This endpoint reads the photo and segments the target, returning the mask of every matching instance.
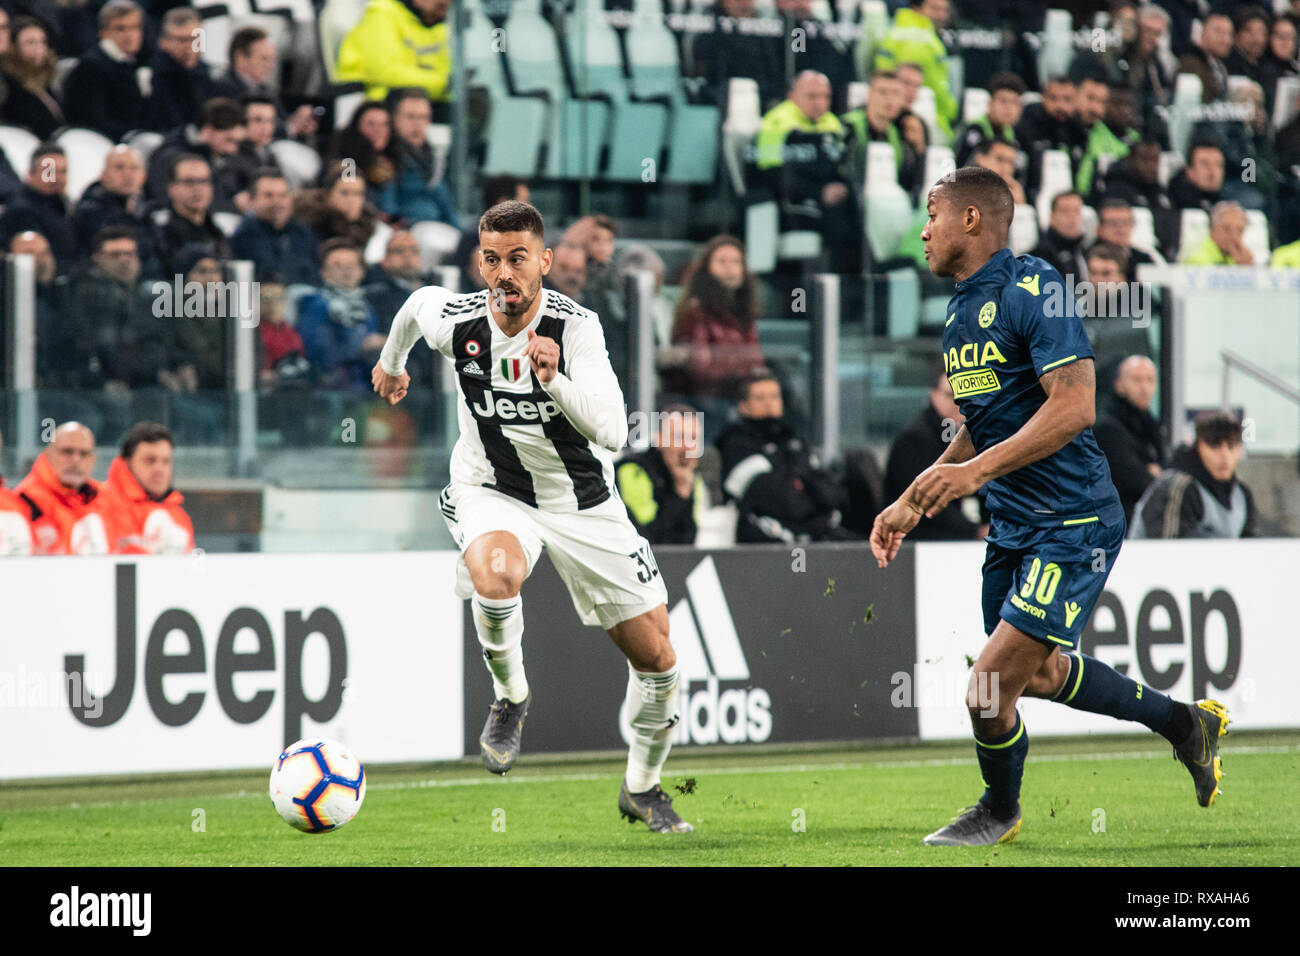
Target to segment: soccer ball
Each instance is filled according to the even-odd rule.
[[[359,760],[347,746],[337,741],[323,738],[305,738],[288,747],[275,759],[270,776],[269,793],[276,810],[288,824],[301,831],[312,833],[330,832],[351,821],[362,805],[366,787],[364,768]]]

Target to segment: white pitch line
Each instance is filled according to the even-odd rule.
[[[975,766],[978,760],[970,758],[956,758],[815,764],[797,764],[754,767],[695,767],[675,768],[667,777],[696,776],[704,777],[729,775],[828,772],[865,769],[904,769],[918,767]],[[368,790],[398,791],[403,790],[450,787],[519,785],[530,783],[556,783],[601,781],[613,779],[617,773],[581,773],[550,775],[534,772],[534,774],[484,779],[480,776],[368,784]],[[1030,763],[1053,763],[1145,759],[1161,756],[1156,751],[1121,751],[1086,754],[1058,754],[1033,757]],[[175,799],[188,799],[185,795],[128,801],[65,804],[58,809],[96,809],[145,805]],[[1235,746],[1224,756],[1300,753],[1300,746]],[[201,797],[206,800],[237,799],[261,794],[261,791],[241,791]]]

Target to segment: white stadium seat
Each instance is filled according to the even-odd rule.
[[[66,128],[56,138],[56,142],[64,149],[67,156],[67,196],[75,203],[89,185],[97,181],[103,171],[105,159],[115,143],[94,130],[78,128]]]
[[[1181,215],[1181,222],[1178,255],[1176,259],[1180,262],[1184,261],[1188,256],[1209,234],[1209,215],[1202,209],[1183,209]]]
[[[1026,204],[1022,204],[1015,207],[1013,218],[1010,229],[1009,244],[1012,251],[1017,256],[1030,253],[1037,245],[1039,236],[1038,225],[1034,208]]]
[[[0,127],[0,146],[20,179],[27,173],[32,155],[39,143],[38,138],[28,130],[19,127],[6,125]]]

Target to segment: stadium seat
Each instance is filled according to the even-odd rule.
[[[1296,114],[1298,101],[1300,103],[1300,77],[1290,76],[1286,76],[1278,78],[1275,94],[1273,121],[1274,130],[1280,130],[1287,125]]]
[[[410,231],[420,247],[422,268],[426,272],[441,263],[442,259],[454,253],[461,239],[461,234],[459,230],[445,223],[433,221],[422,221],[410,225]]]
[[[345,37],[361,20],[367,0],[326,0],[317,17],[317,32],[320,54],[326,77],[330,83],[337,82],[336,70],[338,59],[338,52]]]
[[[28,130],[15,126],[0,126],[0,148],[4,153],[20,178],[26,174],[30,165],[31,157],[39,143],[38,138]]]
[[[893,269],[885,275],[888,287],[887,300],[886,335],[892,339],[911,339],[917,337],[919,333],[921,302],[920,276],[915,268]]]
[[[930,87],[921,86],[911,108],[912,112],[925,123],[928,133],[928,142],[935,143],[943,143],[947,140],[939,128],[937,121],[937,111],[935,93]]]
[[[1209,215],[1202,209],[1183,209],[1181,213],[1181,221],[1179,237],[1179,248],[1177,260],[1182,263],[1187,257],[1209,234]]]
[[[366,101],[364,89],[348,89],[347,91],[336,94],[334,98],[334,129],[341,129],[347,126],[352,120],[355,114]],[[359,84],[349,84],[346,86],[363,86]]]
[[[228,239],[233,234],[240,224],[242,217],[239,213],[233,212],[219,212],[213,211],[212,216],[213,222]]]
[[[1056,195],[1073,189],[1071,166],[1069,153],[1063,150],[1045,150],[1042,155],[1042,164],[1040,186],[1036,204],[1038,213],[1040,233],[1047,230],[1050,216],[1051,201]]]
[[[1095,241],[1099,218],[1097,210],[1094,207],[1084,204],[1081,210],[1081,218],[1083,230],[1084,246],[1089,246]]]
[[[738,522],[738,510],[734,504],[728,503],[701,510],[697,526],[696,538],[694,544],[696,548],[729,548],[735,544],[736,527]]]
[[[461,269],[454,265],[439,265],[432,270],[435,284],[450,290],[456,290],[460,288]]]
[[[198,13],[202,20],[202,36],[203,43],[201,54],[203,61],[216,68],[225,69],[228,65],[228,51],[230,39],[235,29],[235,20],[248,18],[253,14],[248,0],[195,0],[191,5]]]
[[[1173,99],[1168,112],[1169,138],[1172,150],[1181,156],[1185,154],[1192,132],[1196,117],[1200,115],[1200,108],[1202,100],[1202,82],[1197,75],[1189,73],[1179,73],[1176,79]]]
[[[897,159],[893,147],[887,142],[871,142],[867,144],[865,167],[865,183],[868,189],[876,185],[890,184],[897,185]]]
[[[506,97],[493,101],[485,137],[487,148],[482,171],[485,176],[511,175],[526,178],[536,177],[539,168],[541,147],[548,128],[548,107],[544,101],[525,97]]]
[[[70,200],[75,203],[87,187],[99,179],[104,167],[105,159],[115,143],[94,130],[78,128],[65,128],[56,138],[56,142],[64,149],[67,156],[67,194]]]
[[[933,145],[928,147],[926,151],[923,183],[927,186],[936,182],[942,177],[956,168],[954,151],[948,146]]]
[[[978,117],[987,113],[991,95],[986,89],[976,88],[969,88],[964,91],[963,100],[962,123],[969,123]]]
[[[1247,223],[1243,238],[1243,243],[1252,253],[1256,265],[1268,265],[1270,258],[1270,247],[1268,222],[1265,212],[1258,210],[1246,210]]]
[[[905,190],[896,183],[886,183],[869,184],[864,196],[864,218],[866,234],[871,255],[874,261],[881,262],[897,256],[903,240],[913,225],[915,211]]]
[[[861,21],[863,25],[862,36],[857,45],[857,62],[860,76],[870,76],[873,71],[875,51],[890,28],[890,13],[884,0],[863,0],[861,7]]]
[[[1045,86],[1048,78],[1054,75],[1067,73],[1075,52],[1073,42],[1073,21],[1069,10],[1048,9],[1045,14],[1042,45],[1038,51],[1037,62],[1040,88]]]
[[[1021,204],[1015,207],[1009,235],[1009,245],[1013,253],[1018,256],[1028,254],[1038,245],[1039,231],[1035,210],[1031,205]]]
[[[164,135],[158,132],[150,131],[139,131],[126,138],[125,143],[140,152],[147,169],[149,159],[157,148],[164,141]]]
[[[278,165],[285,175],[294,189],[298,190],[314,186],[320,171],[322,162],[321,155],[315,150],[304,144],[293,140],[281,139],[272,142],[269,147]]]
[[[63,83],[67,76],[78,63],[78,58],[74,57],[62,57],[58,59],[55,76],[51,84],[53,90],[56,96],[61,96]]]
[[[1183,154],[1171,151],[1165,151],[1160,154],[1158,170],[1158,179],[1162,187],[1167,187],[1169,183],[1184,167]]]
[[[363,257],[366,265],[373,265],[381,262],[385,255],[388,243],[393,233],[392,227],[381,220],[377,220],[375,229],[363,250]],[[422,260],[422,270],[424,269]]]
[[[757,81],[750,78],[734,77],[729,80],[727,116],[723,128],[723,158],[735,195],[744,195],[746,188],[746,172],[754,140],[761,127],[760,97]]]
[[[1132,247],[1148,253],[1155,253],[1157,243],[1154,231],[1154,220],[1152,211],[1146,207],[1131,206],[1134,222],[1134,227],[1131,240]]]
[[[508,95],[509,91],[499,50],[502,38],[490,20],[480,12],[474,12],[462,35],[462,45],[470,86],[486,88],[493,103]]]
[[[847,109],[851,111],[860,107],[865,107],[869,94],[870,83],[864,81],[849,82],[847,89],[846,102]]]

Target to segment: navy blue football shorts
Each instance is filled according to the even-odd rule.
[[[1040,642],[1067,650],[1076,650],[1082,633],[1101,594],[1125,536],[1126,526],[1121,516],[1118,523],[1105,524],[1102,519],[1067,527],[1032,527],[996,517],[992,518],[983,568],[982,605],[986,635],[991,635],[1000,618]]]

